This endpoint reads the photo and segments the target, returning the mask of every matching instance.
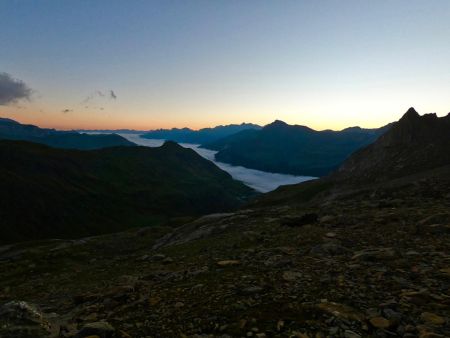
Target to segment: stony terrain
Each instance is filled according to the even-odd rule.
[[[394,188],[372,187],[341,196],[302,203],[294,201],[271,207],[254,205],[234,213],[207,216],[177,229],[166,227],[145,228],[117,234],[71,241],[56,240],[36,243],[24,243],[0,248],[0,337],[303,337],[449,337],[450,333],[450,178],[448,170],[443,176],[423,178]]]

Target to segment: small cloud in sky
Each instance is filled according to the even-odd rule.
[[[15,79],[9,74],[4,72],[0,72],[0,105],[6,105],[13,104],[19,101],[24,99],[29,100],[33,91],[29,88],[27,84],[21,80]]]
[[[117,98],[117,96],[113,89],[106,91],[96,90],[87,96],[82,102],[83,104],[87,104],[93,101],[98,98],[103,98],[107,99],[116,100]]]

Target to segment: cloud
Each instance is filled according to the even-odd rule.
[[[61,112],[66,114],[67,113],[73,112],[73,109],[63,109]]]
[[[0,105],[7,105],[15,103],[20,100],[25,99],[29,100],[32,93],[32,89],[27,86],[23,81],[13,78],[7,73],[2,72],[0,75]]]
[[[115,93],[112,89],[105,92],[106,91],[96,90],[94,91],[85,98],[82,102],[84,104],[90,103],[91,102],[98,98],[103,98],[107,99],[116,100],[117,99],[117,95]]]
[[[227,172],[235,179],[240,181],[258,191],[263,192],[268,192],[273,190],[282,185],[286,185],[295,184],[309,180],[314,179],[314,177],[289,175],[283,174],[273,173],[250,169],[240,166],[232,166],[232,165],[216,161],[215,158],[216,151],[200,148],[199,145],[187,144],[180,143],[182,146],[193,149],[201,156],[215,163],[218,167]],[[151,147],[159,147],[166,141],[164,140],[146,139],[137,134],[122,134],[120,135],[139,145]]]

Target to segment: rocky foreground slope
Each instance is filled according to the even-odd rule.
[[[160,226],[74,241],[59,240],[12,245],[0,248],[0,337],[7,337],[331,337],[449,337],[450,330],[450,163],[381,182],[357,184],[323,180],[282,189],[234,213],[209,215],[175,229]]]

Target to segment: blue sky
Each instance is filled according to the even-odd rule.
[[[188,126],[196,128],[224,123],[251,122],[264,124],[279,119],[320,129],[329,128],[338,129],[354,125],[376,127],[397,119],[412,105],[421,113],[436,112],[441,116],[450,111],[450,1],[232,1],[30,1],[5,1],[0,1],[0,71],[25,82],[33,91],[31,99],[0,106],[0,115],[42,125],[63,128],[133,128],[146,129],[159,127]],[[112,100],[107,94],[112,89],[118,98]]]

